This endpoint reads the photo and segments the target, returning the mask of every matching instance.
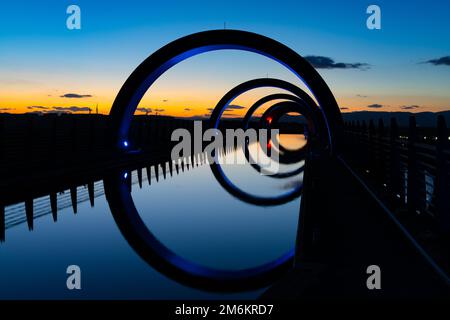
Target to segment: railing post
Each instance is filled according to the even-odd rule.
[[[394,209],[398,207],[400,203],[404,202],[404,191],[402,187],[403,185],[403,177],[401,173],[399,142],[398,144],[399,132],[397,122],[395,118],[391,118],[390,123],[389,149],[390,155],[390,162],[388,175],[389,177],[387,183],[391,201],[391,205]]]
[[[151,168],[148,164],[146,167],[146,172],[147,176],[148,184],[151,185]]]
[[[97,117],[94,115],[89,115],[89,125],[88,142],[88,150],[90,151],[90,155],[92,156],[92,152],[96,152],[94,151],[95,141],[96,123]]]
[[[77,119],[75,115],[72,115],[73,118],[72,119],[71,138],[72,142],[72,160],[76,160],[74,156],[78,156],[77,151],[78,147],[77,136]]]
[[[384,136],[384,124],[382,120],[383,119],[379,119],[378,124],[376,130],[373,123],[374,128],[371,130],[376,131],[374,132],[370,147],[373,149],[372,156],[372,164],[373,162],[372,168],[373,172],[372,175],[376,183],[376,187],[383,192],[385,191],[384,184],[386,183],[385,178],[385,161],[383,140]]]
[[[407,205],[409,213],[414,213],[416,209],[416,200],[415,202],[417,184],[415,183],[416,179],[417,167],[416,155],[415,144],[417,141],[416,121],[414,116],[410,116],[409,120],[408,143],[407,177]]]
[[[33,133],[33,117],[31,114],[28,118],[26,135],[25,139],[26,139],[24,148],[25,158],[30,163],[32,163],[33,157],[34,134]]]
[[[74,214],[78,213],[77,212],[77,186],[74,186],[70,188],[70,190],[71,202]]]
[[[33,230],[34,222],[34,211],[33,198],[30,197],[25,200],[25,208],[27,223],[28,227],[30,231]]]
[[[365,171],[368,167],[369,163],[368,142],[369,137],[368,128],[365,120],[362,121],[361,130],[361,136],[360,140],[361,144],[360,147],[360,151],[362,154],[362,169]]]
[[[53,192],[51,193],[50,194],[50,203],[52,214],[52,216],[55,223],[57,220],[57,193]]]
[[[370,172],[369,174],[376,179],[377,174],[376,169],[377,148],[376,147],[376,131],[374,123],[372,119],[371,118],[369,122],[368,135],[367,151],[368,157],[368,168]]]
[[[408,211],[411,213],[420,213],[425,206],[426,201],[425,182],[425,176],[421,171],[419,167],[417,153],[417,143],[418,137],[417,132],[416,121],[415,116],[411,116],[409,123],[408,146],[408,151],[407,192],[407,197]]]
[[[138,184],[140,189],[142,189],[142,168],[138,168],[137,170],[138,180]]]
[[[437,134],[436,157],[436,173],[434,194],[435,198],[436,215],[439,222],[438,225],[444,233],[448,233],[450,230],[450,184],[449,169],[450,167],[446,158],[448,157],[445,153],[450,151],[449,144],[447,127],[443,116],[439,115],[437,119]]]
[[[94,190],[94,181],[92,181],[87,184],[88,190],[88,194],[91,208],[92,207],[94,207],[95,202],[94,197],[95,199]]]
[[[55,163],[56,163],[58,158],[57,141],[57,123],[58,125],[57,117],[58,116],[54,115],[51,126],[51,131],[50,135],[51,135],[50,139],[51,142],[49,146],[50,149],[48,153],[50,155],[52,155],[52,162]]]

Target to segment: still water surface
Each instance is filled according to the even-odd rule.
[[[34,230],[30,232],[25,222],[10,226],[6,231],[6,241],[0,244],[0,299],[69,299],[73,298],[92,299],[235,299],[258,297],[265,289],[230,294],[214,293],[184,286],[154,270],[134,252],[119,230],[112,216],[104,194],[102,180],[95,183],[95,206],[90,207],[85,186],[78,187],[78,209],[76,215],[69,204],[67,192],[58,196],[58,221],[54,222],[50,213],[49,196],[34,200],[35,217]],[[151,232],[168,248],[184,258],[202,265],[218,269],[235,270],[257,266],[276,259],[295,247],[300,205],[299,197],[285,204],[267,207],[245,203],[224,190],[215,179],[208,165],[204,164],[163,179],[161,171],[157,183],[155,170],[151,171],[151,185],[143,173],[143,187],[139,188],[136,171],[132,172],[132,197],[140,215]],[[260,196],[272,196],[284,193],[302,182],[302,174],[283,179],[277,179],[261,175],[248,165],[230,165],[223,166],[224,172],[233,183],[247,192]],[[66,287],[66,267],[74,264],[81,267],[82,289],[69,291]],[[6,215],[24,216],[24,203],[19,203],[6,208]],[[297,145],[302,138],[297,136],[284,136],[284,145]],[[298,162],[293,165],[282,165],[280,170],[290,170],[299,166]],[[226,156],[243,157],[242,150],[237,150]]]

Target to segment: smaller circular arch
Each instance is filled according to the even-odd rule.
[[[244,129],[247,129],[249,125],[251,119],[256,110],[265,104],[272,101],[280,100],[296,102],[299,104],[303,104],[308,103],[311,105],[307,108],[317,108],[315,102],[311,99],[306,98],[306,102],[296,95],[284,93],[274,93],[276,94],[271,94],[263,97],[255,102],[247,111],[242,121],[243,125],[242,125]],[[312,115],[313,111],[306,113],[313,119],[311,119],[314,125],[318,122],[317,115]],[[309,128],[312,129],[314,128]]]

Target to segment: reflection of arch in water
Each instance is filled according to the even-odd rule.
[[[121,150],[125,149],[128,145],[128,135],[132,117],[141,99],[153,83],[167,70],[183,60],[201,53],[218,50],[233,49],[254,52],[270,58],[280,63],[289,69],[301,80],[306,84],[316,99],[324,116],[326,126],[327,144],[328,148],[331,152],[336,144],[336,134],[342,129],[342,118],[336,100],[325,82],[313,67],[303,58],[290,48],[272,39],[253,33],[236,30],[214,30],[192,34],[174,41],[159,49],[138,66],[123,85],[114,102],[110,112],[112,132],[115,145]]]
[[[259,289],[270,284],[293,266],[294,249],[289,251],[275,260],[257,267],[233,271],[221,270],[205,267],[187,260],[174,253],[158,240],[147,227],[141,218],[134,204],[128,185],[128,176],[115,172],[108,175],[104,182],[106,197],[115,220],[121,232],[132,248],[150,265],[159,272],[180,283],[196,288],[210,291],[223,292],[235,292]]]

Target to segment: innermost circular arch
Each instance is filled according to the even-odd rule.
[[[154,82],[167,70],[178,63],[188,58],[205,52],[228,49],[233,49],[253,52],[270,58],[282,64],[294,73],[309,89],[314,96],[324,116],[328,133],[330,152],[336,147],[336,140],[342,127],[342,119],[338,105],[330,89],[318,73],[304,58],[288,47],[273,39],[251,32],[236,30],[212,30],[192,34],[178,39],[161,48],[147,58],[133,71],[120,90],[111,108],[110,115],[113,142],[117,148],[122,149],[126,148],[131,121],[134,113],[141,99]]]

